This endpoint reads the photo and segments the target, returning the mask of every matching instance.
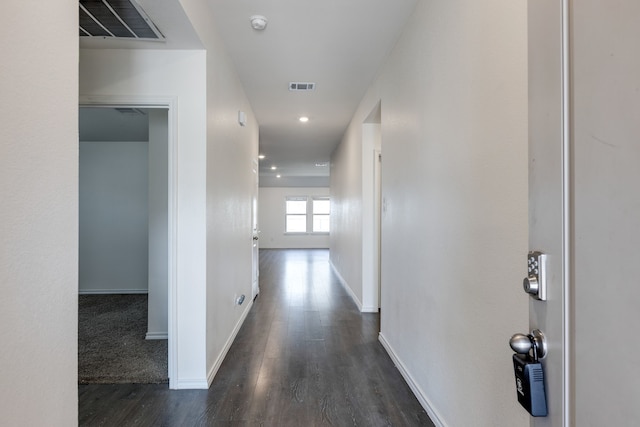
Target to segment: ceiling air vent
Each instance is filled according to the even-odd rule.
[[[115,110],[122,114],[127,116],[131,116],[146,115],[146,113],[140,109],[136,108],[115,108]]]
[[[289,85],[289,90],[292,91],[311,91],[315,89],[315,83],[309,82],[290,82]]]
[[[133,0],[79,0],[79,36],[84,37],[119,38],[144,40],[151,41],[163,41],[164,37],[138,4]]]

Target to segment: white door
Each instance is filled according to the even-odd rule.
[[[610,2],[599,0],[529,0],[529,107],[530,249],[548,253],[548,301],[530,300],[530,329],[538,328],[544,332],[548,341],[549,352],[544,361],[549,417],[532,418],[532,426],[634,426],[640,421],[640,393],[636,384],[640,378],[635,362],[640,346],[635,334],[640,318],[640,288],[637,284],[635,268],[640,239],[640,118],[640,3],[631,0]]]
[[[547,289],[547,301],[540,301],[530,298],[530,330],[539,329],[546,335],[549,349],[547,357],[543,360],[547,393],[548,416],[544,418],[535,418],[532,425],[541,426],[563,426],[568,387],[565,375],[567,348],[565,341],[568,313],[565,306],[565,273],[564,262],[566,246],[566,227],[567,209],[565,197],[564,157],[565,153],[563,94],[563,14],[560,0],[529,0],[528,8],[529,68],[529,249],[547,253],[546,275]],[[526,254],[522,255],[523,269],[526,265]]]
[[[254,178],[254,185],[252,197],[252,299],[256,297],[259,293],[259,242],[258,213],[258,201],[259,185],[258,162],[254,160],[252,170]]]

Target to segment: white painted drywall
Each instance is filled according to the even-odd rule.
[[[375,198],[374,153],[381,148],[381,125],[377,123],[380,104],[370,105],[371,110],[364,117],[355,117],[344,136],[343,141],[333,153],[331,165],[331,186],[332,214],[331,225],[333,233],[330,239],[331,263],[339,273],[344,285],[348,287],[359,309],[366,312],[377,312],[379,307],[378,281],[374,269],[378,251],[375,239]]]
[[[241,83],[217,33],[213,24],[212,11],[209,6],[198,0],[180,0],[207,52],[207,85],[206,89],[207,129],[206,176],[206,249],[207,289],[206,298],[198,303],[206,303],[206,365],[208,381],[212,381],[214,376],[251,305],[249,297],[242,306],[235,305],[235,296],[243,294],[250,297],[252,290],[252,252],[253,240],[251,210],[255,181],[252,169],[258,154],[258,125]],[[248,120],[245,127],[240,126],[237,121],[238,111],[244,111]]]
[[[286,188],[280,187],[261,187],[259,190],[259,218],[260,238],[259,242],[260,248],[329,248],[329,234],[314,235],[310,234],[285,234],[285,201],[287,196],[329,196],[329,188],[314,187],[306,188],[290,187]]]
[[[175,348],[177,363],[177,377],[170,377],[170,387],[175,388],[203,388],[207,386],[205,365],[206,329],[206,169],[206,53],[202,51],[82,49],[80,53],[80,94],[83,99],[94,99],[118,101],[129,100],[175,99],[177,123],[169,124],[175,130],[176,144],[176,212],[175,249],[177,258],[175,274],[176,280],[176,314]]]
[[[357,126],[358,116],[354,118],[341,144],[334,150],[331,160],[330,182],[331,214],[330,257],[331,264],[339,273],[345,285],[351,289],[350,293],[360,308],[362,307],[362,276],[363,254],[362,247],[363,243],[362,224],[362,166],[363,160],[362,139],[360,134],[362,130],[362,118]]]
[[[495,0],[480,3],[469,0],[441,2],[424,0],[419,3],[390,57],[359,107],[342,142],[332,157],[331,194],[337,208],[331,225],[341,232],[331,236],[331,260],[357,295],[362,291],[362,238],[358,223],[361,215],[362,123],[380,100],[382,107],[382,285],[381,338],[421,400],[439,425],[509,427],[528,425],[528,417],[516,400],[508,339],[514,332],[527,330],[527,298],[520,289],[527,249],[527,134],[526,3]]]
[[[572,373],[574,377],[575,405],[575,426],[636,426],[640,419],[637,360],[640,344],[635,338],[640,318],[640,288],[637,283],[637,258],[640,235],[639,217],[640,147],[638,139],[640,134],[640,54],[638,50],[640,9],[638,2],[629,1],[613,4],[594,1],[571,2],[571,23],[572,143],[573,223],[572,238],[573,258],[574,328],[573,332]]]
[[[149,158],[149,185],[148,192],[149,200],[148,207],[149,213],[148,224],[149,228],[148,259],[148,312],[147,339],[167,338],[168,329],[168,192],[168,109],[149,109],[149,142],[148,146]]]
[[[3,2],[0,20],[0,51],[2,55],[0,66],[0,118],[0,286],[2,293],[0,300],[0,362],[2,377],[0,384],[0,426],[73,426],[78,424],[77,382],[78,220],[78,4],[73,1],[46,2],[35,6],[32,2],[8,0]]]
[[[85,142],[81,141],[79,159],[79,288],[80,294],[129,293],[147,293],[148,286],[148,142]]]

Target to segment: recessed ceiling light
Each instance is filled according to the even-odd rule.
[[[281,178],[281,176],[282,175],[278,174],[277,173],[276,178]]]
[[[261,15],[254,15],[250,17],[250,19],[251,25],[254,30],[261,31],[265,29],[267,25],[268,21],[267,18]]]
[[[277,168],[274,164],[272,167],[271,165],[271,170],[276,170]]]
[[[257,157],[262,160],[263,159],[265,159],[265,155],[263,154],[261,154]]]
[[[299,119],[300,122],[305,123],[309,121],[309,118],[305,116],[301,116]]]

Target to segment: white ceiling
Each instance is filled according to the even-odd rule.
[[[417,0],[209,0],[214,13],[217,28],[235,64],[260,126],[260,151],[267,156],[261,161],[260,178],[262,186],[306,184],[318,183],[328,185],[329,166],[318,167],[314,164],[328,164],[331,153],[339,142],[357,106],[398,37],[405,23],[415,7]],[[256,14],[265,16],[268,20],[267,28],[262,32],[257,32],[250,27],[249,17]],[[294,92],[287,90],[290,81],[317,83],[313,92]],[[297,120],[303,114],[311,120],[304,125]],[[323,179],[303,178],[323,175]],[[277,172],[283,177],[278,180],[274,178]],[[273,165],[279,167],[275,172],[269,168]]]
[[[217,29],[235,65],[260,126],[260,152],[267,157],[260,164],[260,186],[328,186],[329,158],[342,136],[357,106],[398,37],[418,0],[206,0],[211,6]],[[175,39],[187,45],[194,39],[192,31],[184,30],[184,13],[175,14],[175,0],[140,1],[139,2],[167,39],[167,45],[177,46]],[[290,81],[317,83],[313,92],[294,92],[287,90]],[[253,15],[263,15],[269,20],[266,29],[260,33],[251,28],[249,18]],[[177,16],[178,31],[172,28],[171,16]],[[297,120],[303,114],[311,119],[303,125]],[[158,2],[165,4],[163,8],[158,8]],[[278,166],[276,171],[270,170],[273,165]],[[275,179],[276,172],[283,178]]]

